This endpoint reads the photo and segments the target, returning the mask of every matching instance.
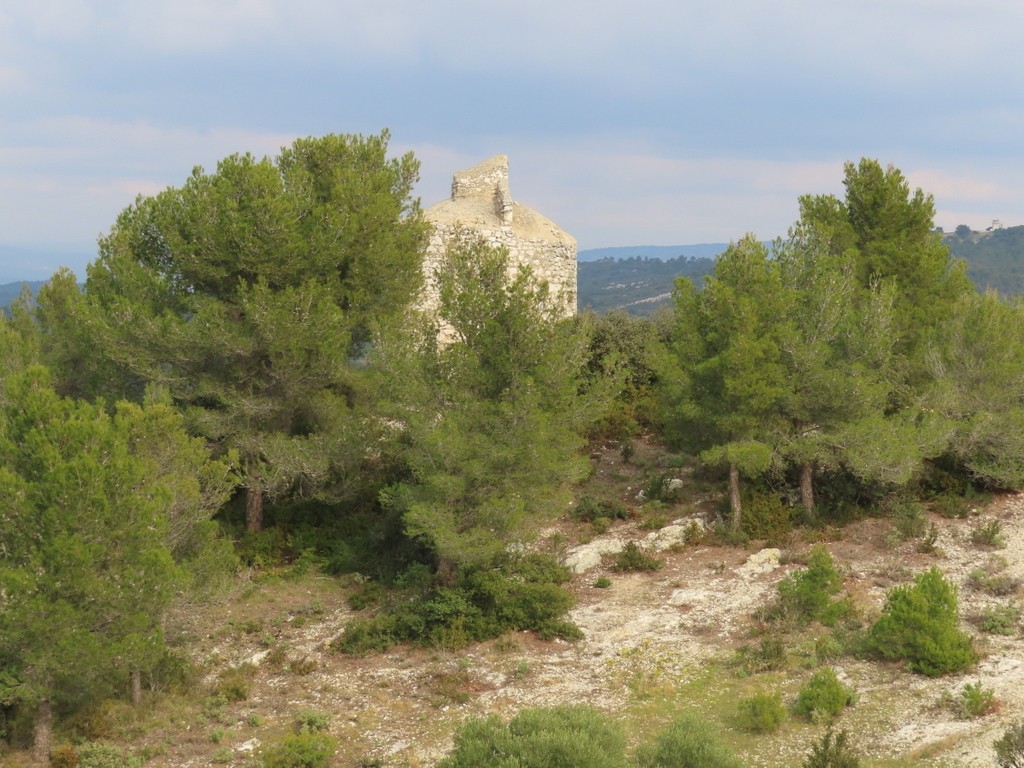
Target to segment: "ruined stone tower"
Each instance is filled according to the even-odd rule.
[[[454,173],[451,198],[426,209],[425,216],[433,227],[424,262],[425,289],[422,303],[425,308],[434,308],[437,304],[437,288],[434,276],[447,246],[459,228],[478,234],[491,246],[507,248],[510,258],[510,271],[514,274],[521,265],[530,264],[535,277],[548,283],[552,295],[563,303],[565,316],[575,315],[577,295],[577,247],[575,239],[543,215],[513,201],[509,192],[507,155],[497,155],[469,169]]]

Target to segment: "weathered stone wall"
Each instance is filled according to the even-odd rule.
[[[421,306],[429,310],[437,307],[438,295],[435,275],[448,244],[460,228],[480,235],[489,245],[507,248],[510,258],[510,272],[514,276],[522,265],[529,264],[535,277],[548,283],[552,294],[562,305],[566,316],[575,315],[577,296],[577,245],[574,239],[546,217],[512,200],[509,191],[508,156],[498,155],[453,176],[451,198],[426,209],[425,215],[433,227],[424,262],[425,290]]]

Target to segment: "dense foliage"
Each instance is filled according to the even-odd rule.
[[[868,643],[872,651],[882,658],[905,660],[911,670],[929,676],[937,676],[962,670],[972,665],[977,657],[970,637],[958,628],[958,591],[935,566],[915,578],[913,585],[895,587],[888,593],[881,618],[870,628]]]

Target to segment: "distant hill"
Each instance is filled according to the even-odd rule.
[[[0,285],[0,309],[6,310],[12,302],[18,298],[25,282],[15,282]],[[41,287],[47,282],[45,281],[26,281],[33,295],[36,295]]]
[[[681,256],[712,259],[728,248],[729,243],[705,243],[699,244],[664,246],[632,246],[612,247],[581,250],[578,254],[578,262],[585,262],[608,259],[626,259],[634,257],[671,260]]]
[[[966,261],[968,265],[968,274],[980,291],[992,289],[1006,296],[1024,296],[1024,226],[1015,226],[983,232],[974,232],[963,237],[953,234],[944,236],[943,240],[953,255]]]
[[[699,286],[714,267],[714,259],[682,256],[671,259],[634,257],[624,259],[605,258],[598,261],[582,262],[578,263],[578,306],[581,310],[590,309],[602,313],[619,307],[635,315],[648,315],[658,308],[670,304],[675,277],[690,277]]]
[[[637,246],[591,249],[580,252],[578,267],[578,307],[603,312],[621,307],[633,315],[648,315],[656,309],[671,303],[671,293],[676,276],[686,276],[701,284],[705,276],[713,271],[715,257],[727,248],[728,244],[699,244],[674,246]],[[969,276],[979,291],[994,290],[1005,296],[1024,296],[1024,225],[962,235],[948,234],[942,238],[953,256],[967,262]]]

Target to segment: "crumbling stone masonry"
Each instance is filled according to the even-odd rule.
[[[510,258],[510,271],[513,277],[522,265],[529,264],[535,277],[548,283],[552,296],[563,304],[565,316],[575,315],[577,298],[577,245],[576,240],[547,218],[511,199],[508,182],[508,159],[506,155],[497,155],[469,169],[455,173],[453,177],[451,198],[426,209],[425,215],[433,227],[424,262],[425,289],[421,306],[428,310],[437,307],[438,294],[435,274],[448,244],[460,228],[481,235],[489,245],[507,248]]]

